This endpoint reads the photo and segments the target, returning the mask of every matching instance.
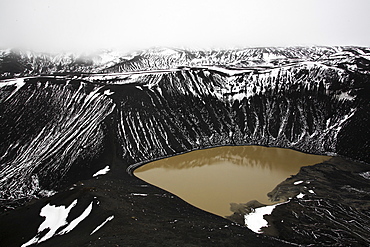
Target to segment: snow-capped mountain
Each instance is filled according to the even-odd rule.
[[[0,78],[9,78],[13,77],[58,74],[69,73],[95,73],[99,72],[108,73],[120,73],[124,72],[169,69],[181,66],[218,66],[236,69],[241,69],[251,67],[277,67],[296,64],[299,62],[318,62],[330,66],[349,66],[347,69],[367,71],[369,67],[370,55],[369,48],[363,47],[305,47],[275,48],[262,47],[260,48],[250,48],[234,50],[204,50],[204,51],[164,48],[154,48],[142,51],[127,53],[112,51],[100,51],[90,54],[81,54],[69,53],[53,54],[29,52],[9,49],[0,51]]]
[[[30,76],[73,73],[88,73],[100,71],[101,69],[112,66],[120,62],[123,55],[122,53],[114,51],[100,51],[89,54],[80,53],[80,54],[70,52],[68,53],[46,53],[25,51],[13,49],[0,50],[0,78],[4,79],[8,78]]]

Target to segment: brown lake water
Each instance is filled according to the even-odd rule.
[[[273,204],[266,195],[271,191],[281,182],[292,175],[297,174],[301,166],[313,165],[327,160],[332,157],[326,156],[307,154],[289,149],[277,148],[258,146],[224,146],[214,148],[199,150],[155,161],[144,165],[138,168],[134,171],[134,175],[151,184],[155,185],[176,195],[191,204],[206,211],[222,216],[228,216],[232,214],[230,210],[230,203],[246,203],[252,200],[257,200],[264,204]]]

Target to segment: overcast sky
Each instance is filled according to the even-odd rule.
[[[184,1],[168,0],[100,0],[0,0],[0,48],[17,47],[43,51],[62,51],[73,50],[90,51],[96,49],[118,49],[127,50],[140,49],[158,46],[198,48],[225,48],[263,46],[321,45],[349,45],[370,46],[370,0],[251,0],[227,0],[223,1],[211,0],[188,0]]]

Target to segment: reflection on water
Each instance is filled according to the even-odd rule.
[[[251,200],[257,200],[262,203],[267,204],[272,204],[267,197],[267,193],[273,190],[275,186],[290,176],[296,174],[302,166],[312,165],[331,158],[327,156],[311,155],[288,149],[276,148],[270,148],[259,146],[225,146],[214,148],[194,151],[149,163],[135,170],[134,174],[143,180],[173,193],[177,195],[189,203],[206,211],[222,216],[226,216],[232,214],[230,210],[230,203],[245,203]]]

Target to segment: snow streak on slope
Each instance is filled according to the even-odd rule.
[[[101,228],[108,222],[112,220],[113,220],[114,216],[113,214],[112,216],[110,216],[102,223],[93,230],[90,234],[91,235],[95,233],[96,232]]]
[[[9,99],[2,103],[2,114],[8,116],[1,124],[3,143],[1,149],[0,164],[0,197],[9,200],[15,200],[32,195],[40,189],[41,183],[52,184],[58,181],[68,171],[70,167],[79,157],[94,156],[99,150],[104,134],[101,127],[101,123],[107,115],[115,108],[110,99],[106,98],[99,88],[79,82],[69,83],[37,82],[30,82]]]
[[[236,76],[227,76],[214,71],[197,68],[164,74],[160,77],[151,75],[142,76],[134,83],[123,88],[116,86],[111,89],[121,96],[118,109],[118,129],[122,142],[122,146],[133,163],[164,156],[193,148],[227,144],[255,144],[295,148],[307,152],[324,154],[337,152],[337,135],[356,112],[357,103],[352,100],[338,100],[336,89],[331,86],[335,84],[346,85],[351,83],[344,70],[335,70],[316,65],[309,69],[305,67],[276,69],[262,73],[246,73]]]

